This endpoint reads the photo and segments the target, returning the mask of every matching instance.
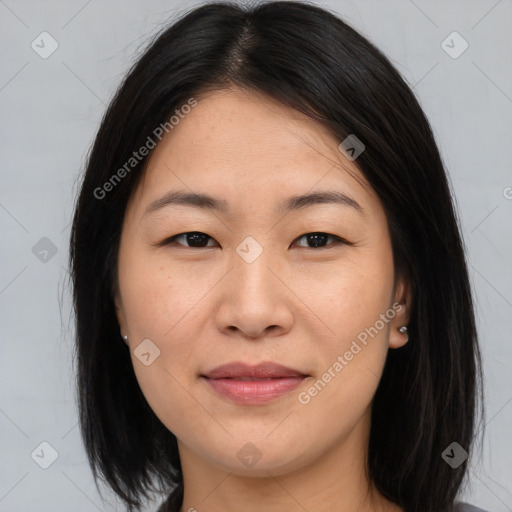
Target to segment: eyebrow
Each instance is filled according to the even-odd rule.
[[[218,198],[202,193],[193,193],[180,190],[168,192],[163,196],[149,204],[142,217],[144,217],[163,208],[175,205],[188,206],[226,214],[229,212],[229,206],[226,200]],[[364,216],[364,211],[360,204],[346,194],[339,191],[327,190],[307,194],[291,196],[281,203],[277,208],[277,213],[282,213],[304,209],[311,206],[321,204],[333,204],[351,207]]]

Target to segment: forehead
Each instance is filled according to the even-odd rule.
[[[250,202],[252,206],[278,202],[278,198],[312,192],[318,189],[338,190],[352,197],[358,196],[358,202],[375,200],[375,196],[355,163],[348,160],[338,148],[339,142],[327,128],[302,114],[262,94],[235,89],[213,92],[195,97],[197,105],[181,116],[178,122],[152,151],[141,185],[134,198],[140,217],[149,203],[159,198],[169,190],[187,190],[226,198],[229,204]]]

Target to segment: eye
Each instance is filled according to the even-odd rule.
[[[314,232],[312,233],[307,233],[296,239],[298,240],[305,239],[308,243],[312,243],[314,247],[305,247],[308,248],[323,248],[335,245],[339,245],[341,243],[350,244],[345,240],[337,236],[325,233],[319,232]],[[329,244],[326,246],[323,244],[330,238],[336,241],[333,243]]]
[[[215,240],[205,233],[195,231],[193,232],[187,232],[173,236],[163,241],[159,246],[167,245],[173,243],[177,243],[177,245],[183,245],[188,248],[203,248],[212,247],[215,245],[205,245],[209,240]],[[351,243],[337,236],[320,232],[313,232],[311,233],[307,233],[297,238],[296,240],[306,240],[306,243],[311,243],[313,247],[306,247],[302,246],[303,248],[320,249],[341,244],[351,245]],[[324,245],[329,238],[333,239],[334,243]],[[176,241],[180,239],[190,245],[176,242]]]
[[[204,233],[195,231],[193,232],[188,232],[176,235],[171,237],[163,242],[162,245],[166,245],[171,243],[181,238],[192,244],[184,247],[192,248],[213,247],[211,246],[207,246],[202,244],[208,239],[214,240]],[[184,244],[178,243],[179,246]]]

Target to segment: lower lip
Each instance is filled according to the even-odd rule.
[[[266,380],[243,381],[235,379],[215,379],[205,378],[211,387],[219,394],[237,403],[251,405],[263,404],[276,399],[288,393],[300,385],[307,377],[286,377]]]

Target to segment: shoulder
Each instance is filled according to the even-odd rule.
[[[464,502],[455,502],[453,506],[452,512],[489,512],[485,510]]]

